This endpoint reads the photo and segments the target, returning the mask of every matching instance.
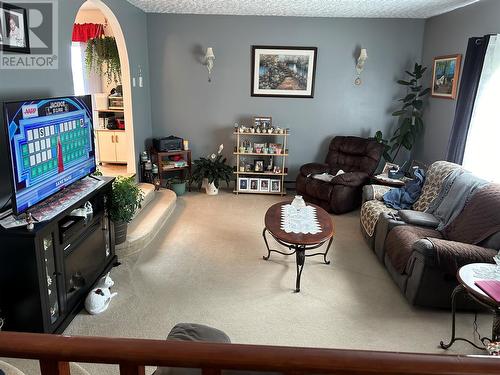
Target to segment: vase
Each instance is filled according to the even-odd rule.
[[[297,194],[291,204],[291,206],[295,208],[298,211],[302,210],[301,209],[306,207],[306,204],[302,196],[298,195]]]
[[[176,193],[177,196],[181,196],[185,194],[186,190],[186,182],[181,182],[183,183],[173,183],[171,186],[172,190]]]
[[[211,183],[207,183],[206,187],[205,187],[207,196],[208,195],[217,195],[218,193],[218,189],[213,182]]]

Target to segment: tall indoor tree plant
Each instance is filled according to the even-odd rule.
[[[389,140],[384,139],[382,132],[378,130],[374,138],[379,142],[385,145],[384,157],[387,161],[392,162],[396,160],[402,148],[411,151],[413,147],[424,128],[424,123],[422,117],[423,99],[430,93],[430,88],[423,88],[421,81],[423,73],[428,69],[417,63],[415,63],[413,71],[405,71],[410,78],[407,80],[398,80],[397,83],[407,88],[406,95],[398,100],[401,104],[401,108],[391,114],[398,119],[398,124],[392,136]]]
[[[207,157],[202,157],[194,162],[193,172],[191,177],[192,181],[198,184],[198,189],[204,185],[207,195],[217,195],[221,180],[224,180],[228,186],[232,177],[233,171],[232,167],[226,164],[227,160],[222,154],[223,146],[221,143],[217,154],[213,154]]]

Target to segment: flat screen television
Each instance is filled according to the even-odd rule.
[[[91,95],[10,102],[4,103],[4,122],[8,143],[13,191],[12,198],[12,204],[13,212],[18,215],[26,211],[31,207],[94,172],[96,168]]]

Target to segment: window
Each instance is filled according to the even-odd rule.
[[[85,88],[85,81],[83,61],[84,57],[84,49],[83,47],[85,44],[78,42],[72,42],[71,49],[71,59],[72,69],[74,88],[74,95],[84,95],[86,91]]]
[[[468,133],[464,155],[463,166],[475,174],[489,181],[500,182],[500,97],[499,93],[500,83],[500,40],[497,35],[491,35],[486,53],[475,101]]]

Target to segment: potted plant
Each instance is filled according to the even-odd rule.
[[[92,68],[98,74],[107,76],[108,84],[112,82],[119,83],[121,82],[121,67],[119,53],[115,38],[106,36],[88,40],[85,55],[85,62],[88,72],[92,71]]]
[[[142,192],[135,182],[134,177],[117,177],[113,183],[111,202],[109,211],[111,220],[114,222],[115,232],[115,244],[123,243],[126,239],[127,235],[128,224],[133,218],[138,208],[140,208],[143,200],[143,196]]]
[[[402,103],[400,109],[392,113],[392,116],[398,117],[398,125],[392,136],[389,140],[385,139],[381,131],[377,131],[375,137],[377,141],[385,146],[384,155],[384,159],[389,162],[394,162],[402,148],[411,151],[418,137],[422,133],[424,126],[422,116],[423,98],[430,93],[430,88],[423,88],[421,81],[423,74],[427,68],[415,62],[413,72],[405,71],[410,76],[409,80],[398,80],[397,83],[407,88],[407,94],[398,100]]]
[[[186,180],[183,178],[179,177],[175,177],[167,180],[167,187],[175,192],[177,196],[182,196],[186,191]]]
[[[205,187],[207,195],[217,195],[221,180],[224,180],[228,186],[233,174],[233,168],[226,164],[227,160],[222,154],[223,146],[221,143],[217,154],[213,154],[207,157],[203,157],[195,161],[194,164],[191,181],[198,184],[198,188]]]

